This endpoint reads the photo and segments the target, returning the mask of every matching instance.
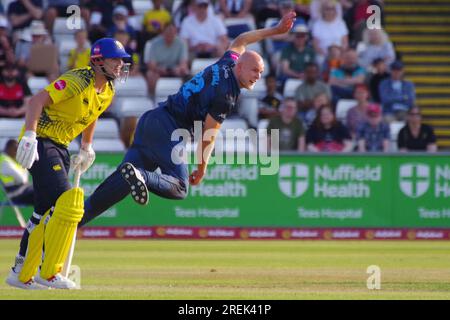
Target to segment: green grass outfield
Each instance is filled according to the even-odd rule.
[[[219,241],[172,241],[152,240],[144,241],[110,240],[106,241],[84,240],[78,241],[73,264],[81,266],[82,280],[82,290],[66,291],[56,290],[33,292],[10,288],[4,282],[18,246],[18,240],[0,240],[0,299],[221,299],[440,299],[450,299],[450,242],[390,241],[371,242],[367,241]],[[368,290],[366,286],[368,265],[378,265],[381,269],[381,290]]]

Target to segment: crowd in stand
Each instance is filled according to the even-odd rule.
[[[431,127],[422,124],[420,111],[415,104],[415,89],[413,83],[404,79],[404,65],[384,29],[367,29],[366,20],[372,13],[366,9],[371,5],[384,6],[381,0],[194,0],[172,1],[150,0],[18,0],[0,2],[0,117],[19,118],[24,116],[27,101],[31,94],[26,81],[32,76],[44,76],[51,82],[64,70],[83,67],[89,65],[90,43],[104,36],[113,37],[120,41],[132,57],[130,77],[142,77],[146,80],[149,98],[154,99],[157,82],[162,78],[173,77],[185,79],[192,76],[190,68],[195,59],[220,57],[228,46],[230,39],[253,27],[259,28],[275,25],[284,12],[296,10],[297,21],[289,34],[263,42],[261,53],[266,61],[265,93],[259,97],[256,119],[268,121],[268,129],[280,129],[280,148],[284,150],[340,152],[344,151],[381,152],[390,151],[390,124],[402,120],[405,124],[398,134],[398,149],[402,151],[436,151],[436,138]],[[67,7],[74,4],[79,6],[84,28],[74,33],[73,44],[66,66],[61,64],[58,45],[52,37],[56,18],[70,16],[73,12],[67,13]],[[291,96],[283,96],[283,87],[289,79],[296,79],[302,82]],[[152,8],[140,16],[136,15],[133,5],[137,1],[152,1]],[[343,118],[338,119],[336,112],[340,101],[349,99],[354,103]],[[240,19],[249,23],[226,24],[233,19]]]

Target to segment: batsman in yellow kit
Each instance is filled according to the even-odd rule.
[[[23,167],[29,169],[32,176],[35,193],[33,214],[28,223],[21,240],[19,253],[6,281],[9,285],[24,289],[46,289],[50,288],[72,289],[76,286],[74,282],[64,276],[60,272],[69,251],[77,226],[83,215],[84,194],[81,188],[71,188],[68,177],[70,167],[83,173],[91,166],[95,159],[95,153],[92,147],[93,136],[97,119],[111,104],[114,94],[114,79],[125,81],[128,75],[130,57],[120,42],[111,38],[103,38],[92,44],[90,66],[68,71],[32,98],[29,103],[18,149],[16,159]],[[70,142],[82,133],[81,147],[79,153],[71,160],[67,149]]]

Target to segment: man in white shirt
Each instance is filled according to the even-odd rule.
[[[194,13],[184,19],[181,25],[180,36],[188,42],[190,52],[194,57],[201,58],[209,58],[222,56],[228,46],[227,30],[224,24],[220,18],[212,14],[208,14],[209,0],[195,0]]]
[[[4,150],[0,155],[0,178],[9,198],[16,204],[33,205],[33,186],[28,183],[28,178],[29,176],[28,171],[16,162],[16,155],[18,144],[16,140],[12,139],[6,142]]]

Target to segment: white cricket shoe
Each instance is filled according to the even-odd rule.
[[[57,273],[57,274],[48,279],[44,279],[39,275],[35,276],[35,281],[40,284],[51,288],[60,289],[76,289],[76,283],[71,280],[63,276],[59,273]]]
[[[6,283],[11,286],[14,287],[27,290],[47,290],[50,288],[47,286],[45,286],[38,283],[32,277],[29,281],[25,282],[25,283],[19,280],[19,273],[16,273],[12,268],[6,280]]]
[[[130,186],[131,191],[131,195],[134,201],[141,205],[146,205],[148,202],[148,190],[143,177],[139,170],[130,163],[126,161],[119,169],[122,176],[128,183]]]

